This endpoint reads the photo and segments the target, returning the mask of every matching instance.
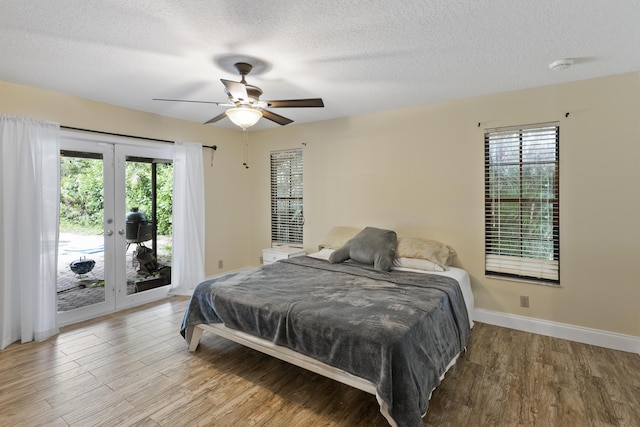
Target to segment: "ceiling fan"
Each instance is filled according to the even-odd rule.
[[[228,116],[232,121],[244,130],[253,125],[262,117],[281,125],[286,125],[294,121],[270,111],[265,108],[290,108],[313,107],[325,107],[322,98],[260,101],[259,97],[264,93],[259,87],[247,84],[245,77],[250,73],[253,67],[250,63],[238,62],[233,65],[242,78],[239,82],[221,79],[228,97],[228,102],[202,101],[158,98],[153,99],[159,101],[168,101],[213,104],[233,107],[209,120],[205,124],[214,123]]]

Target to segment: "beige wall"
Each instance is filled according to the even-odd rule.
[[[241,268],[250,263],[246,250],[249,238],[247,227],[248,217],[248,198],[243,189],[247,186],[248,174],[240,167],[243,157],[242,137],[241,132],[174,119],[33,88],[0,81],[0,113],[17,115],[52,121],[68,126],[152,138],[198,142],[204,145],[218,145],[212,167],[209,148],[203,151],[206,195],[206,275],[214,275],[224,270],[218,270],[218,260],[223,260],[225,270]]]
[[[441,240],[453,246],[458,252],[457,264],[469,271],[478,308],[526,316],[636,336],[640,336],[640,165],[640,73],[623,75],[462,100],[415,108],[251,133],[251,243],[249,247],[252,264],[258,263],[261,248],[269,245],[269,150],[304,147],[305,248],[313,251],[327,231],[334,225],[377,226],[396,230],[399,235],[414,235]],[[561,203],[561,284],[560,288],[484,278],[483,183],[483,132],[486,128],[548,121],[560,121]],[[519,295],[530,296],[530,309],[519,308]]]
[[[377,226],[394,229],[401,235],[414,235],[437,239],[452,245],[459,253],[457,264],[470,272],[477,307],[631,335],[640,336],[640,284],[637,265],[640,261],[640,86],[640,72],[624,75],[449,102],[428,106],[250,133],[250,170],[242,168],[243,151],[242,133],[145,113],[0,81],[0,112],[56,121],[64,125],[157,138],[195,141],[218,147],[212,168],[208,149],[205,153],[207,275],[259,263],[261,249],[270,245],[269,188],[269,151],[303,146],[305,182],[305,248],[312,251],[333,225]],[[484,278],[483,265],[483,128],[558,120],[561,127],[561,288]],[[519,308],[519,295],[529,295],[531,308]],[[218,260],[224,260],[224,270],[218,269]]]

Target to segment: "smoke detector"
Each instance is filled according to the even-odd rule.
[[[564,70],[572,66],[574,62],[573,59],[561,59],[555,61],[550,64],[549,63],[549,68],[555,71]]]

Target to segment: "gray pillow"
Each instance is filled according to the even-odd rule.
[[[341,263],[349,259],[362,263],[373,265],[375,270],[390,271],[393,266],[397,242],[397,236],[395,232],[391,230],[387,230],[370,227],[366,227],[343,246],[332,253],[329,259],[329,263]]]

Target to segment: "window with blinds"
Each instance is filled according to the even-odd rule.
[[[537,125],[492,129],[485,131],[485,274],[542,282],[559,285],[559,123],[546,123]]]
[[[270,159],[271,181],[271,237],[272,243],[303,243],[303,158],[302,149],[271,152]]]

